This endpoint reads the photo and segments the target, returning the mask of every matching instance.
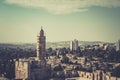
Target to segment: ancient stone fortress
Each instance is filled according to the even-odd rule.
[[[46,55],[46,37],[44,36],[44,32],[42,28],[41,29],[41,30],[37,37],[37,57],[31,57],[28,59],[22,59],[16,60],[15,65],[15,79],[18,80],[45,80],[50,77],[50,67],[47,63],[46,65],[45,53]]]

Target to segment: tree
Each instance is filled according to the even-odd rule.
[[[55,71],[62,71],[63,69],[63,68],[60,64],[53,69]]]
[[[119,77],[120,77],[120,65],[118,66],[114,69],[112,73],[114,75],[112,76]]]
[[[62,61],[64,63],[69,63],[69,58],[67,56],[63,56]]]

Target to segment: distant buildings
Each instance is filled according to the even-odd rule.
[[[118,40],[116,44],[116,51],[119,51],[120,49],[120,40]]]
[[[50,71],[50,66],[46,64],[45,53],[46,53],[45,49],[46,51],[46,40],[45,38],[43,29],[41,29],[41,30],[37,37],[37,57],[32,57],[28,59],[20,59],[15,61],[15,79],[18,80],[22,80],[20,79],[25,80],[44,80],[50,76],[50,72],[49,69]]]
[[[27,59],[19,59],[15,61],[15,80],[49,80],[51,78],[50,80],[58,80],[57,79],[53,78],[58,78],[58,79],[59,80],[120,80],[119,78],[113,77],[111,76],[111,72],[107,72],[103,70],[105,70],[108,68],[114,69],[113,68],[106,66],[105,61],[104,64],[97,58],[90,59],[85,57],[81,57],[75,54],[66,54],[64,55],[60,54],[58,58],[59,51],[60,50],[56,49],[56,55],[50,55],[49,58],[46,58],[46,37],[44,36],[44,32],[42,28],[41,30],[37,37],[37,56],[35,57],[31,57]],[[101,46],[99,45],[91,45],[93,46],[87,45],[89,46],[84,49],[86,49],[86,53],[88,53],[94,50],[98,51],[98,50],[102,52],[102,48],[104,50],[110,50],[110,51],[114,49],[115,51],[115,47],[114,44],[105,44]],[[70,44],[70,48],[73,52],[77,52],[78,48],[78,40],[75,39],[73,42],[72,40]],[[117,50],[120,50],[120,40],[119,40],[116,47]],[[67,62],[62,62],[62,60],[63,59]],[[66,57],[66,58],[63,57],[67,56]],[[64,54],[64,49],[63,52]]]
[[[113,76],[109,75],[109,71],[108,73],[100,70],[98,70],[92,73],[88,72],[78,71],[79,77],[66,78],[65,80],[120,80],[120,78],[112,77]]]
[[[75,49],[75,52],[78,48],[78,40],[74,39],[76,40],[70,42],[70,49],[74,51]]]

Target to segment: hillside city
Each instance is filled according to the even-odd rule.
[[[98,42],[99,41],[93,42],[78,41],[77,39],[72,40],[74,41],[70,41],[51,43],[52,42],[46,43],[46,36],[44,35],[44,31],[42,28],[41,30],[37,37],[37,44],[9,44],[1,43],[0,46],[0,80],[120,80],[120,40],[116,41],[116,43]]]

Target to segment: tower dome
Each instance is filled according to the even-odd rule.
[[[40,36],[44,36],[44,31],[41,26]]]

